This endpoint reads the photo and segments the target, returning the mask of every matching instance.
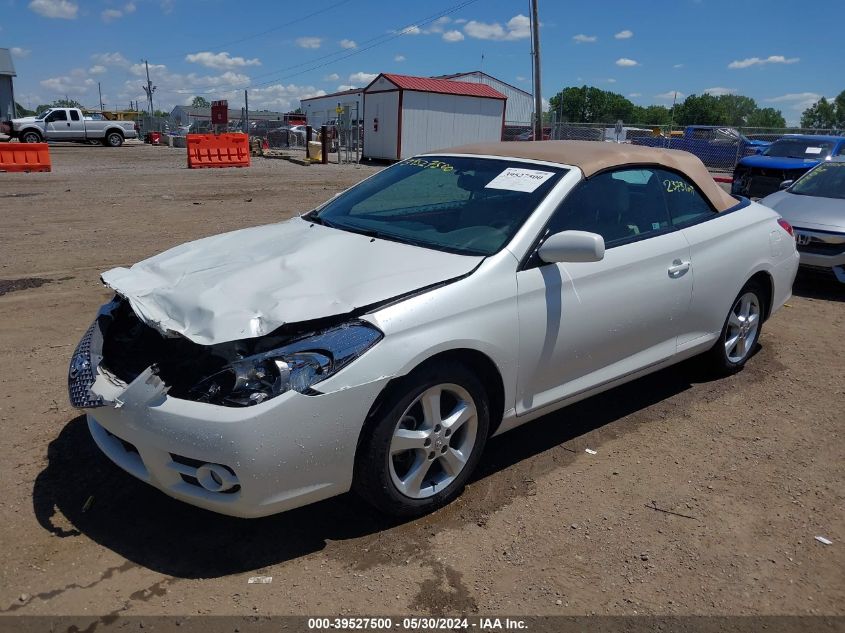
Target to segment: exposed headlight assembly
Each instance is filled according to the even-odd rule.
[[[314,385],[328,378],[356,359],[379,341],[384,336],[378,329],[366,322],[355,321],[305,337],[275,349],[233,361],[216,373],[203,379],[189,391],[188,397],[193,400],[226,406],[238,407],[255,405],[288,391],[306,392]]]

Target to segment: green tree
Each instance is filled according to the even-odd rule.
[[[36,109],[36,113],[38,114],[51,108],[76,108],[83,109],[83,105],[77,101],[72,99],[57,99],[51,103],[39,105]]]
[[[716,97],[722,114],[722,119],[719,123],[732,126],[741,126],[748,125],[749,118],[758,108],[754,99],[742,95],[727,94]]]
[[[749,115],[745,125],[750,127],[769,128],[786,128],[786,122],[780,111],[770,107],[757,109]]]
[[[22,117],[31,116],[35,115],[35,111],[30,110],[26,108],[19,103],[15,102],[15,107],[16,117]]]
[[[836,127],[838,121],[836,100],[829,102],[824,96],[822,98],[803,112],[801,119],[801,127],[808,128],[827,129]]]
[[[661,105],[650,105],[645,107],[639,106],[635,106],[631,122],[638,125],[666,125],[670,123],[672,115],[671,108]]]
[[[680,104],[676,107],[675,116],[675,121],[680,125],[719,125],[723,124],[726,117],[722,108],[722,104],[717,97],[705,93],[701,95],[690,95]]]
[[[585,85],[580,87],[568,87],[564,89],[550,99],[550,111],[555,112],[561,120],[570,122],[601,123],[615,122],[616,120],[631,121],[635,107],[632,102],[620,94]]]
[[[191,107],[196,108],[209,108],[211,105],[208,100],[201,96],[195,96],[191,103]]]

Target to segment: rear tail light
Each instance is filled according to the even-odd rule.
[[[788,234],[794,238],[794,231],[792,225],[783,218],[779,218],[778,223]]]

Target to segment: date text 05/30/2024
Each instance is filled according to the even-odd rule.
[[[347,617],[343,618],[308,618],[308,629],[315,631],[345,630],[466,630],[487,631],[510,630],[527,630],[527,624],[523,619],[490,617],[466,618],[431,617],[406,617],[399,620],[383,617]]]

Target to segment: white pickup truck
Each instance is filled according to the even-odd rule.
[[[53,108],[35,117],[26,117],[0,123],[0,133],[4,133],[25,143],[32,143],[48,141],[62,141],[79,142],[98,141],[108,147],[120,147],[126,139],[138,138],[135,121],[111,121],[99,114],[87,115],[77,108]]]

